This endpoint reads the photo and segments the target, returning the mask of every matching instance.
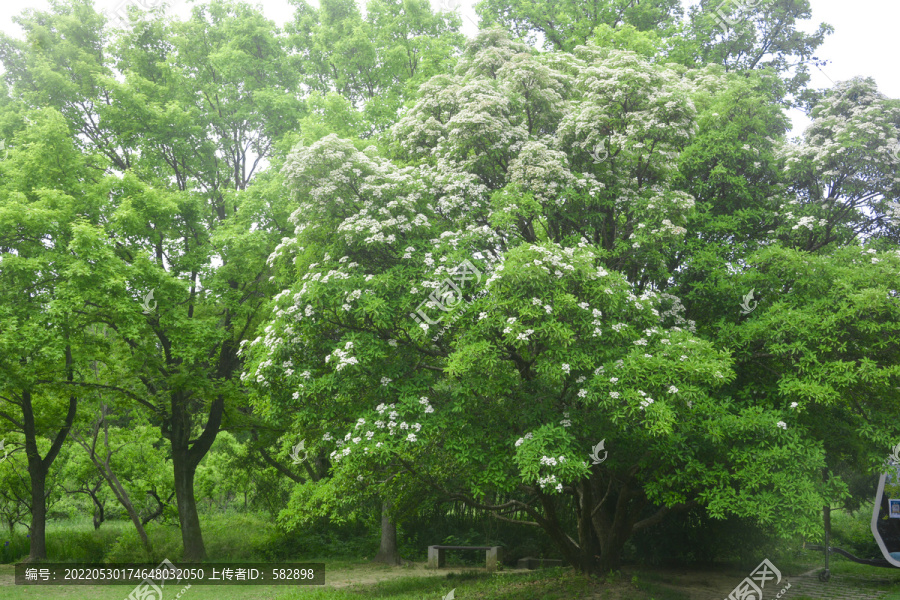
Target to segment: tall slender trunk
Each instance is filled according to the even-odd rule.
[[[111,459],[114,452],[111,448],[109,440],[109,427],[106,419],[108,412],[108,406],[101,401],[100,418],[93,423],[91,444],[75,430],[72,431],[72,437],[85,451],[101,475],[129,516],[133,523],[144,547],[148,560],[152,558],[152,548],[149,540],[138,513],[130,499],[128,492],[121,484],[111,466]],[[103,446],[105,450],[105,457],[101,459],[96,450],[97,439],[102,426],[104,435]],[[98,500],[95,494],[89,490],[89,492],[100,512],[100,520],[102,523],[103,506]],[[99,527],[99,523],[95,517],[95,529]]]
[[[149,559],[152,559],[153,551],[149,539],[141,521],[140,516],[130,499],[129,495],[110,468],[107,462],[106,468],[107,472],[104,476],[119,501],[125,509],[136,529]]]
[[[392,520],[390,515],[391,503],[389,500],[384,500],[382,504],[381,517],[381,536],[380,547],[373,561],[384,563],[391,565],[400,565],[400,559],[397,541],[397,532],[396,523]]]
[[[98,530],[102,523],[105,519],[104,504],[100,502],[95,499],[95,509],[93,513],[93,521],[94,529]]]

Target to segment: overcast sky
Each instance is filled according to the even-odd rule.
[[[898,50],[898,24],[900,20],[900,3],[895,0],[811,0],[812,19],[805,23],[804,30],[810,32],[822,21],[835,27],[835,33],[827,38],[816,55],[830,62],[821,72],[813,68],[811,86],[816,88],[829,87],[835,82],[859,75],[873,77],[882,93],[893,98],[900,98],[900,69],[897,64]],[[25,8],[49,9],[48,0],[4,0],[0,5],[0,29],[18,37],[22,32],[11,20]],[[281,26],[291,18],[293,9],[286,0],[265,0],[251,3],[261,5],[266,16]],[[471,37],[475,32],[477,19],[472,8],[476,0],[431,0],[435,7],[441,2],[452,6],[459,5],[463,20],[463,32]],[[188,15],[192,4],[191,0],[166,0],[171,14],[184,18]],[[113,9],[124,1],[154,5],[162,0],[94,0],[98,10]],[[798,135],[809,122],[799,110],[790,113],[794,126],[793,135]],[[699,0],[682,0],[687,5],[695,4]]]

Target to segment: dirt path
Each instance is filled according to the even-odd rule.
[[[371,564],[352,565],[347,568],[332,569],[330,573],[326,567],[325,585],[329,587],[341,588],[359,584],[364,585],[406,577],[445,577],[449,574],[485,570],[472,567],[468,567],[432,569],[427,569],[425,562],[411,563],[405,562],[400,568],[383,565]]]

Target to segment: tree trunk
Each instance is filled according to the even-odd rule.
[[[104,507],[103,503],[95,500],[95,508],[93,516],[93,521],[94,529],[98,530],[104,520],[105,520]]]
[[[90,459],[113,492],[116,498],[125,509],[132,521],[140,538],[146,552],[148,560],[152,559],[152,548],[148,537],[137,512],[127,492],[121,484],[111,467],[110,461],[114,451],[110,449],[108,425],[106,418],[109,409],[101,400],[100,418],[94,422],[92,433],[92,441],[90,445],[77,432],[73,431],[72,436],[76,441],[87,453]],[[101,460],[96,451],[97,437],[102,426],[104,431],[104,447],[106,451],[105,458]],[[95,519],[95,528],[100,527]],[[103,507],[98,503],[102,515]],[[96,497],[91,493],[92,498],[97,501]]]
[[[90,497],[93,503],[94,508],[93,513],[93,521],[94,529],[98,530],[100,526],[105,519],[105,510],[104,502],[97,497],[97,493],[103,481],[98,481],[96,485],[92,488],[86,485],[86,492]]]
[[[397,543],[397,532],[396,523],[391,520],[390,512],[391,502],[387,500],[382,502],[381,521],[381,536],[380,547],[373,561],[393,565],[400,565],[400,558]]]
[[[578,506],[579,510],[577,519],[581,560],[580,569],[582,573],[588,575],[592,574],[595,563],[595,556],[598,550],[597,545],[597,540],[594,530],[591,515],[594,506],[591,481],[587,480],[580,483],[576,486]]]
[[[42,462],[38,456],[38,461],[32,461],[29,455],[29,472],[31,483],[32,522],[30,529],[30,549],[29,556],[26,562],[32,562],[46,559],[46,542],[45,535],[46,513],[45,483],[47,470],[43,468]]]
[[[34,418],[31,391],[26,389],[22,392],[21,405],[23,416],[22,428],[25,436],[25,447],[31,484],[31,513],[32,517],[30,539],[30,550],[27,562],[46,560],[46,477],[52,464],[58,455],[64,441],[68,435],[76,414],[77,402],[76,396],[70,396],[68,409],[63,426],[57,433],[45,457],[41,458],[37,445],[37,430]],[[66,352],[67,377],[70,382],[73,378],[71,350],[67,345]]]
[[[176,449],[173,442],[173,464],[176,499],[183,542],[185,562],[198,562],[206,559],[206,554],[194,492],[194,482],[195,468],[191,465],[187,449]]]
[[[528,511],[535,519],[557,546],[566,562],[575,568],[579,568],[582,563],[581,556],[581,548],[566,534],[557,517],[553,499],[548,495],[538,491],[539,498],[544,512],[543,518],[535,511]]]
[[[118,499],[128,514],[134,524],[149,559],[152,559],[152,547],[149,540],[138,513],[131,502],[126,490],[121,485],[112,470],[108,468],[108,473],[104,474]]]
[[[145,525],[162,515],[165,507],[171,500],[174,495],[173,491],[164,503],[161,499],[155,491],[156,490],[148,490],[146,493],[157,501],[157,508],[150,514],[141,519],[141,523]]]
[[[199,562],[207,559],[194,492],[194,479],[197,467],[210,448],[219,430],[224,410],[224,396],[220,395],[211,403],[206,425],[199,437],[195,440],[190,440],[192,416],[188,409],[186,397],[181,393],[173,393],[171,401],[171,443],[176,501],[181,529],[185,562]]]

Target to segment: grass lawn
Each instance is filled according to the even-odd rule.
[[[458,600],[706,600],[718,596],[725,597],[746,573],[733,569],[689,569],[634,567],[625,568],[617,575],[587,579],[565,568],[530,571],[508,570],[490,574],[482,570],[426,570],[423,563],[414,563],[398,568],[374,565],[364,561],[318,561],[326,563],[326,586],[220,586],[194,585],[177,600],[441,600],[453,589]],[[4,600],[36,599],[45,600],[124,600],[135,586],[13,586],[13,565],[0,565],[0,597]],[[883,600],[900,600],[900,568],[896,571],[858,565],[845,560],[833,560],[831,567],[835,576],[858,576],[866,590],[883,590],[889,592]],[[785,566],[784,576],[793,576],[817,567],[817,563],[804,556],[796,563]],[[183,587],[177,586],[167,589],[165,600],[173,600]],[[809,600],[805,595],[791,595],[792,600]]]
[[[562,600],[566,599],[653,600],[691,600],[689,594],[672,590],[663,584],[627,575],[589,580],[563,568],[538,571],[506,571],[490,574],[482,570],[456,571],[426,571],[423,562],[399,569],[360,563],[351,565],[346,563],[330,564],[326,561],[326,586],[214,586],[196,585],[185,591],[179,600],[356,600],[362,599],[419,600],[441,600],[453,589],[457,599],[504,600]],[[13,586],[13,565],[0,565],[0,596],[5,600],[35,599],[48,600],[124,600],[134,586]],[[182,590],[176,585],[165,598],[171,600]]]

